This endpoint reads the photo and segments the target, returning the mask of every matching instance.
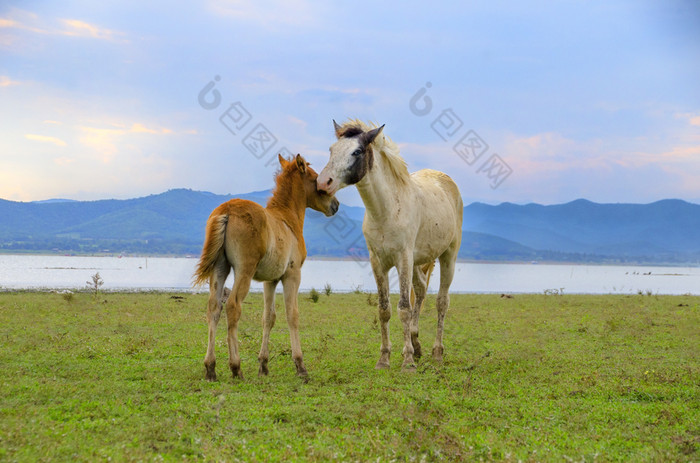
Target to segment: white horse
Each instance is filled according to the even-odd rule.
[[[379,316],[381,323],[381,353],[376,369],[388,368],[391,348],[388,326],[390,314],[388,271],[395,266],[399,274],[400,290],[398,309],[404,332],[403,370],[415,370],[414,357],[421,357],[421,348],[418,339],[419,312],[426,294],[428,271],[423,266],[439,258],[440,266],[440,285],[437,301],[438,318],[437,333],[432,353],[434,359],[441,362],[444,349],[442,341],[445,315],[449,305],[449,288],[453,278],[456,259],[461,244],[463,204],[458,187],[451,178],[442,172],[426,169],[410,174],[396,144],[381,133],[384,126],[371,127],[359,120],[351,120],[341,125],[334,123],[337,140],[330,148],[330,159],[317,179],[318,189],[332,195],[348,185],[356,185],[366,209],[363,225],[363,232],[368,246],[370,261],[377,285]],[[412,307],[410,297],[412,285],[415,292],[415,302]]]

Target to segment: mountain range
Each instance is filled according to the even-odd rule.
[[[700,205],[678,200],[664,200],[648,204],[599,204],[581,199],[566,204],[550,205],[504,203],[496,206],[473,202],[464,208],[463,237],[459,258],[466,260],[508,261],[553,261],[619,263],[700,263]],[[77,201],[59,199],[33,202],[0,201],[0,252],[104,253],[198,255],[201,250],[207,217],[214,208],[234,196],[180,189],[174,189],[161,194],[126,200]],[[340,212],[330,219],[315,211],[307,210],[305,225],[305,238],[309,256],[365,259],[367,251],[361,229],[364,208],[341,205]],[[271,192],[261,191],[235,196],[265,204]]]

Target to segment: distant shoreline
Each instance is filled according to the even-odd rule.
[[[483,264],[537,265],[598,266],[625,266],[648,267],[700,267],[700,262],[661,262],[639,261],[618,262],[612,261],[588,261],[544,260],[533,261],[523,260],[493,260],[457,259],[458,263]],[[103,252],[97,253],[54,252],[37,250],[17,251],[0,250],[0,256],[45,256],[78,257],[149,258],[171,258],[198,259],[199,255],[170,253],[162,254],[140,254]],[[318,256],[307,256],[307,260],[320,261],[354,261],[368,263],[369,259],[357,259],[352,257]]]

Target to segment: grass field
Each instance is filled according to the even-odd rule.
[[[700,297],[519,295],[507,299],[494,295],[453,295],[445,327],[445,362],[440,365],[423,358],[416,373],[401,373],[401,328],[395,310],[391,320],[392,369],[375,372],[380,340],[376,310],[367,294],[322,294],[316,303],[300,295],[302,349],[310,377],[307,384],[295,376],[281,296],[277,302],[279,318],[271,338],[270,376],[257,377],[257,355],[261,338],[261,294],[252,294],[246,299],[240,329],[244,381],[234,381],[228,371],[224,323],[220,324],[217,345],[219,382],[204,382],[203,358],[206,344],[205,295],[157,293],[102,293],[97,297],[85,292],[70,297],[52,293],[0,292],[0,461],[178,461],[182,460],[243,461],[700,461]],[[421,320],[421,340],[428,353],[435,334],[435,296],[429,296]]]

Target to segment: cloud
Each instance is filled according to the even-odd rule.
[[[524,137],[511,139],[507,150],[511,147],[518,152],[518,157],[524,157],[528,159],[535,159],[542,160],[565,156],[572,151],[577,151],[577,142],[555,132],[546,132]]]
[[[266,0],[258,1],[236,0],[210,1],[209,8],[218,16],[229,17],[247,23],[255,23],[268,29],[272,29],[281,26],[292,26],[296,29],[300,27],[307,27],[318,22],[318,14],[319,8],[318,4],[314,5],[304,0]]]
[[[112,41],[116,41],[122,33],[118,32],[74,19],[62,19],[61,22],[66,28],[57,32],[62,35],[78,37],[87,37],[97,39]]]
[[[7,87],[11,86],[18,85],[21,83],[17,81],[13,81],[10,77],[6,76],[2,75],[4,76],[0,76],[0,87]]]
[[[160,131],[153,129],[146,128],[146,127],[139,123],[134,123],[129,131],[129,132],[134,133],[145,133],[152,134],[167,133],[171,133],[173,132],[167,129],[161,129],[161,131]]]
[[[67,165],[75,162],[75,159],[71,158],[64,157],[54,158],[54,163],[60,166]]]
[[[678,162],[684,162],[697,161],[697,159],[700,159],[700,145],[693,146],[678,146],[671,149],[671,151],[665,152],[661,154],[661,160],[665,161]]]
[[[600,151],[599,141],[595,140],[583,142],[570,139],[556,132],[546,132],[528,136],[506,135],[504,140],[495,146],[503,146],[499,151],[500,155],[508,160],[509,165],[522,176],[533,175],[540,175],[545,172],[558,172],[576,169],[604,168],[610,162],[610,158]]]
[[[291,125],[297,126],[300,130],[304,131],[306,130],[308,126],[308,122],[296,117],[289,115],[287,119]]]
[[[116,42],[129,42],[123,38],[124,34],[121,32],[109,29],[77,19],[50,19],[44,20],[37,15],[27,11],[16,9],[12,9],[6,17],[0,17],[0,29],[12,29],[29,32],[41,35],[54,35],[72,37],[81,37]],[[9,35],[0,38],[0,45],[10,46],[19,39]]]
[[[700,127],[700,114],[694,113],[690,113],[684,112],[686,113],[676,113],[675,116],[678,119],[686,120],[689,125],[697,127]]]
[[[337,105],[342,104],[359,104],[363,106],[370,106],[375,102],[375,97],[368,91],[355,88],[341,88],[328,86],[324,88],[312,88],[300,91],[297,95],[301,100],[308,104],[316,104],[320,103]]]
[[[119,137],[128,132],[122,129],[108,129],[92,127],[87,127],[83,126],[78,128],[84,133],[78,140],[83,144],[95,150],[101,157],[102,163],[109,163],[119,151],[116,143]]]
[[[93,149],[99,153],[104,163],[109,163],[120,151],[119,144],[123,142],[126,137],[131,134],[164,135],[174,134],[175,132],[166,128],[161,128],[157,129],[149,128],[140,123],[126,124],[117,123],[110,126],[119,128],[105,128],[86,126],[79,126],[78,129],[83,133],[79,139],[81,143]]]
[[[697,179],[700,174],[700,140],[691,136],[679,137],[677,132],[672,140],[648,136],[632,138],[628,137],[610,137],[606,139],[577,140],[568,138],[558,133],[549,132],[526,136],[516,136],[511,134],[505,137],[503,153],[514,172],[513,180],[519,192],[535,200],[542,201],[544,197],[561,197],[565,195],[569,199],[584,197],[595,200],[610,200],[617,193],[617,199],[635,202],[653,200],[663,197],[698,197],[700,186]]]
[[[36,134],[25,134],[25,138],[41,142],[50,143],[54,144],[58,146],[67,146],[66,142],[56,137],[40,135]]]
[[[38,17],[36,14],[17,9],[12,9],[8,17],[4,18],[0,17],[0,29],[16,29],[25,30],[36,33],[43,34],[48,33],[45,29],[38,27],[34,24],[38,21]]]

